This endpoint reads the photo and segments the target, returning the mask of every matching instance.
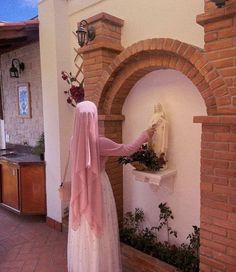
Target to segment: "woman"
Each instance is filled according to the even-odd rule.
[[[76,110],[73,134],[71,144],[71,195],[69,221],[68,246],[68,272],[121,272],[122,270],[120,259],[118,229],[117,217],[115,203],[113,194],[109,179],[105,171],[105,163],[108,156],[114,156],[129,155],[137,151],[141,144],[145,142],[152,137],[154,130],[150,129],[143,132],[133,143],[128,145],[118,144],[104,137],[98,137],[98,120],[97,109],[94,103],[87,101],[77,104]]]

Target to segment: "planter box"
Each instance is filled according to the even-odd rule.
[[[123,266],[123,272],[173,272],[177,272],[177,268],[174,267],[149,255],[146,254],[123,243],[121,243],[122,262]]]

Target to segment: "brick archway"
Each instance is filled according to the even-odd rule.
[[[180,71],[189,78],[198,89],[205,102],[208,115],[215,115],[224,111],[225,107],[232,102],[229,94],[226,83],[215,67],[208,60],[203,50],[188,44],[172,39],[157,38],[145,40],[134,44],[126,49],[119,55],[118,55],[102,75],[98,87],[101,93],[98,105],[100,114],[121,114],[122,107],[125,99],[129,92],[137,81],[149,72],[159,69],[174,69]]]
[[[229,7],[216,10],[215,4],[205,0],[205,13],[197,16],[197,22],[204,26],[205,36],[205,50],[176,40],[165,38],[156,38],[138,42],[124,50],[121,44],[121,28],[125,22],[121,19],[105,13],[98,14],[87,19],[101,30],[94,41],[78,51],[83,54],[86,98],[95,102],[98,106],[100,115],[99,120],[100,132],[106,136],[117,142],[122,142],[122,122],[125,118],[121,114],[122,106],[129,92],[138,80],[151,71],[161,69],[176,69],[188,77],[198,89],[205,102],[208,116],[200,116],[194,117],[194,123],[202,123],[201,152],[201,204],[200,223],[201,228],[200,271],[220,271],[225,272],[236,271],[236,199],[236,108],[235,67],[235,25],[236,7],[235,3],[228,3]],[[122,167],[118,165],[116,159],[109,159],[106,169],[110,178],[117,206],[119,218],[122,219],[123,199],[123,189],[122,182],[123,178]]]

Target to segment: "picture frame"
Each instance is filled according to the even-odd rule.
[[[31,118],[31,101],[30,88],[29,83],[23,83],[17,85],[18,105],[18,113],[19,117],[26,118]]]

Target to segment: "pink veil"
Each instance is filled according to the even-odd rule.
[[[96,105],[89,101],[85,101],[77,104],[75,115],[74,128],[71,143],[71,172],[72,186],[70,208],[72,228],[76,231],[79,227],[81,216],[83,215],[96,235],[100,234],[102,231],[102,196],[100,178],[100,159],[98,129],[98,118]]]

